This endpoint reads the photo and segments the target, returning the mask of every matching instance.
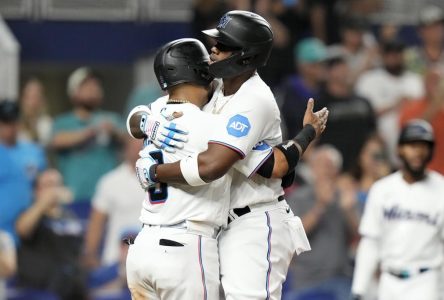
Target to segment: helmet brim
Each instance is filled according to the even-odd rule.
[[[210,37],[215,39],[219,39],[221,36],[219,30],[215,29],[209,29],[207,30],[203,30],[202,33]]]

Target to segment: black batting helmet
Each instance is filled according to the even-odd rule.
[[[432,146],[434,146],[435,141],[433,129],[431,125],[427,121],[418,119],[415,119],[408,122],[402,129],[399,138],[398,144],[404,144],[412,142],[424,142],[428,143]]]
[[[216,77],[221,78],[229,78],[240,74],[246,71],[253,70],[266,64],[272,49],[273,39],[273,33],[270,24],[262,17],[254,13],[246,11],[237,10],[226,13],[221,19],[219,23],[215,29],[206,30],[202,32],[208,36],[215,39],[219,43],[236,50],[234,51],[233,55],[226,59],[214,63],[210,65],[210,73]]]
[[[161,89],[163,90],[182,83],[193,83],[198,85],[207,86],[213,79],[208,70],[209,56],[205,47],[199,40],[188,38],[184,38],[173,41],[166,44],[157,52],[154,63],[154,70]]]

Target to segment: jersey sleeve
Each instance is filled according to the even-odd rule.
[[[239,101],[240,106],[236,106],[236,112],[227,113],[224,117],[223,127],[218,130],[214,130],[213,134],[210,138],[209,143],[215,143],[223,145],[235,151],[240,155],[243,160],[253,149],[258,142],[264,139],[263,135],[267,125],[274,121],[271,111],[273,108],[265,101],[257,101],[256,104],[253,100],[249,101],[240,101],[243,99],[233,99],[230,101]]]
[[[363,236],[374,238],[378,238],[381,234],[382,228],[382,216],[383,212],[382,207],[380,204],[383,199],[381,199],[381,194],[379,190],[377,185],[371,188],[368,196],[364,211],[359,228],[359,233]]]
[[[256,173],[256,172],[262,165],[273,153],[273,148],[264,142],[258,142],[249,154],[242,160],[237,161],[234,165],[234,168],[247,177],[250,177]]]

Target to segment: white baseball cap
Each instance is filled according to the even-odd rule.
[[[67,86],[67,93],[69,97],[72,97],[81,84],[89,77],[93,75],[93,73],[91,69],[87,67],[81,67],[72,72],[68,79]]]
[[[438,22],[443,22],[444,20],[444,13],[441,7],[434,5],[430,4],[422,8],[419,12],[419,23],[421,26],[428,25]]]

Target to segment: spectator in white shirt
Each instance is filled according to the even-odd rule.
[[[119,256],[121,244],[121,232],[128,231],[138,232],[141,226],[139,219],[141,204],[144,198],[144,192],[141,188],[135,174],[134,168],[136,160],[139,158],[138,153],[142,146],[142,141],[133,139],[128,136],[125,147],[125,161],[116,168],[102,177],[98,182],[92,202],[92,212],[90,218],[86,238],[84,263],[90,268],[114,264],[119,261]],[[102,237],[105,233],[103,253],[100,260],[100,255],[99,251]]]
[[[356,83],[356,93],[367,98],[370,102],[377,116],[377,126],[379,134],[384,140],[388,147],[390,161],[394,164],[398,164],[396,153],[396,144],[399,133],[398,122],[400,109],[404,101],[415,100],[423,96],[424,92],[423,82],[420,76],[410,71],[405,70],[405,66],[403,57],[404,51],[404,45],[398,41],[387,41],[382,46],[382,52],[383,66],[379,68],[363,73]]]

